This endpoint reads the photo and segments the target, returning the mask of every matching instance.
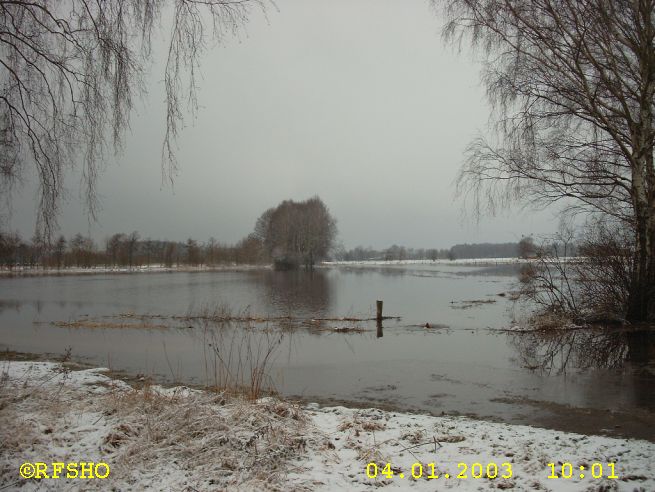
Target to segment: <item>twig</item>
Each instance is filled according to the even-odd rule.
[[[399,452],[408,451],[415,448],[425,445],[430,444],[434,444],[435,446],[435,453],[437,444],[442,448],[442,444],[433,436],[433,440],[406,447],[400,450]]]
[[[22,480],[18,480],[14,482],[9,484],[2,487],[0,487],[0,490],[4,490],[14,486],[20,483],[21,481]]]

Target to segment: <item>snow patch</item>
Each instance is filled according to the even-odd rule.
[[[470,491],[503,489],[575,491],[582,490],[655,490],[652,463],[655,453],[655,444],[645,441],[581,435],[525,426],[501,424],[456,417],[437,417],[368,409],[361,410],[342,407],[322,407],[314,403],[303,405],[268,397],[253,401],[182,387],[147,386],[138,391],[103,374],[104,369],[70,371],[60,364],[47,362],[0,362],[0,488],[27,490],[217,490],[372,490],[378,487],[393,490],[452,490]],[[22,480],[17,472],[22,462],[106,462],[112,467],[108,480]],[[511,466],[511,478],[472,478],[472,464],[497,464],[500,477]],[[573,465],[572,479],[549,479],[549,463]],[[608,463],[614,463],[618,479],[593,479],[590,468],[593,463],[602,463],[605,477],[610,471]],[[438,479],[412,479],[412,465],[417,475],[421,463],[424,478],[434,469]],[[369,479],[365,472],[368,462],[378,465],[378,477]],[[391,478],[384,477],[382,471],[387,462],[395,475]],[[467,464],[467,479],[454,478],[464,468],[460,463]]]

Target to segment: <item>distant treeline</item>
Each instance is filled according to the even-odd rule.
[[[450,260],[461,259],[488,258],[507,258],[522,257],[526,258],[536,255],[537,247],[529,235],[517,242],[499,243],[489,243],[457,244],[448,249],[427,249],[421,248],[417,249],[394,245],[386,249],[380,250],[359,246],[350,250],[340,249],[333,254],[334,258],[339,261],[364,261],[368,260],[379,261],[426,260],[448,259]],[[577,254],[576,248],[569,244],[566,250],[559,244],[550,243],[545,245],[551,252],[555,250],[560,255],[572,256]]]
[[[409,248],[402,246],[394,245],[386,249],[379,250],[368,247],[359,246],[350,250],[341,248],[334,252],[333,256],[336,261],[389,261],[412,260],[432,260],[448,258],[449,249],[417,249]]]
[[[520,256],[519,251],[519,242],[509,242],[507,243],[486,243],[464,244],[459,244],[451,247],[450,252],[451,256],[456,259],[485,258],[510,258]]]
[[[276,250],[284,251],[285,258],[292,258],[291,253],[275,244],[274,238],[284,236],[272,234],[275,229],[267,217],[268,212],[262,216],[266,221],[259,220],[254,232],[235,244],[222,243],[213,238],[203,242],[190,238],[185,242],[143,239],[138,232],[113,234],[100,244],[88,237],[78,234],[68,238],[61,236],[50,245],[37,237],[25,241],[18,233],[0,233],[0,264],[8,268],[16,266],[61,268],[70,267],[135,267],[152,265],[175,266],[266,264],[278,261],[279,255]],[[330,241],[317,234],[312,234],[319,239],[315,241],[294,241],[293,244],[317,244],[306,250],[298,249],[298,254],[313,261],[325,258],[341,261],[358,261],[373,260],[382,261],[490,258],[513,257],[529,257],[535,255],[536,247],[529,236],[516,243],[493,243],[459,244],[447,249],[415,249],[397,245],[381,250],[359,246],[350,250],[335,248],[329,255],[325,249]],[[548,248],[557,248],[560,255],[564,255],[564,249],[549,243]],[[565,254],[572,255],[577,254],[570,244]],[[304,236],[295,234],[295,238]]]
[[[335,259],[342,261],[363,261],[367,260],[386,261],[419,260],[455,259],[486,258],[517,257],[519,249],[518,243],[506,243],[500,244],[483,243],[479,244],[459,244],[447,249],[427,249],[421,248],[417,249],[394,245],[382,250],[377,250],[370,247],[366,248],[360,246],[350,250],[342,250],[335,252]]]
[[[99,245],[92,239],[80,234],[67,238],[62,235],[52,243],[48,244],[38,238],[27,241],[23,239],[16,233],[9,234],[0,232],[0,263],[9,268],[16,266],[62,268],[67,267],[135,267],[149,265],[161,265],[169,267],[184,265],[258,264],[268,260],[262,256],[262,243],[251,234],[234,245],[221,243],[211,237],[205,244],[191,238],[184,242],[147,239],[141,239],[140,234],[136,231],[129,234],[121,233],[114,234]]]

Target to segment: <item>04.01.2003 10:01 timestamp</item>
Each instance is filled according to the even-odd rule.
[[[366,467],[366,476],[370,479],[374,479],[380,476],[389,479],[396,477],[401,479],[405,478],[422,479],[447,479],[451,478],[462,479],[475,478],[473,479],[490,478],[512,478],[512,467],[511,463],[502,463],[500,466],[495,463],[489,463],[485,466],[480,463],[474,463],[470,465],[470,475],[469,472],[469,465],[465,463],[457,463],[458,474],[452,474],[437,471],[435,463],[428,463],[424,465],[421,463],[414,463],[411,467],[411,474],[406,477],[400,468],[396,467],[392,467],[390,463],[386,463],[381,469],[376,462],[371,462]]]

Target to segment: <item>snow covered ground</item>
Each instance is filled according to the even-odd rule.
[[[56,362],[0,362],[0,490],[244,490],[401,490],[446,490],[471,491],[499,489],[557,491],[602,490],[655,490],[653,466],[655,443],[582,435],[450,417],[436,417],[383,411],[302,405],[267,397],[254,401],[181,387],[168,389],[150,385],[137,391],[124,382],[108,378],[101,369],[71,371]],[[50,476],[53,462],[82,462],[107,463],[111,469],[107,479],[23,479],[18,472],[22,463],[46,462]],[[551,462],[561,475],[562,463],[571,463],[572,478],[549,479]],[[498,478],[472,478],[480,472],[479,462],[483,471],[497,465]],[[606,477],[613,465],[618,479],[591,477],[600,472],[599,462]],[[377,478],[367,478],[366,464],[376,463]],[[387,462],[393,478],[382,476]],[[455,478],[463,469],[466,464],[466,478]],[[376,474],[375,465],[368,466],[369,474]]]

